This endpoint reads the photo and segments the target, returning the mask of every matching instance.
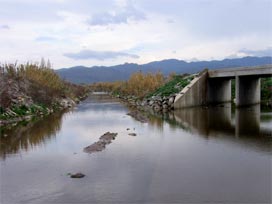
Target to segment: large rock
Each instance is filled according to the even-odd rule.
[[[152,106],[154,104],[154,100],[150,100],[148,103],[148,105]]]
[[[76,104],[72,99],[68,98],[64,98],[60,100],[60,105],[64,108],[69,108],[75,106]]]
[[[171,97],[170,97],[168,101],[168,105],[172,105],[174,103],[175,97],[173,96]]]
[[[153,106],[154,111],[158,112],[162,110],[162,107],[157,103],[156,102]]]

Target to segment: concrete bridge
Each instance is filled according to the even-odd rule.
[[[260,78],[267,77],[272,77],[272,64],[260,66],[250,67],[244,67],[234,68],[215,70],[204,70],[198,74],[198,76],[191,81],[189,85],[184,88],[175,98],[174,107],[176,109],[197,106],[223,103],[227,102],[231,102],[231,80],[235,79],[236,89],[235,87],[236,93],[235,92],[236,104],[237,107],[251,105],[260,103]]]

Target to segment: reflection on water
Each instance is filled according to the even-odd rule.
[[[254,106],[249,108],[232,110],[231,107],[197,108],[186,109],[160,115],[150,114],[150,123],[146,124],[141,123],[128,116],[129,109],[117,100],[105,95],[92,95],[70,112],[54,114],[26,126],[15,127],[1,135],[0,163],[1,167],[1,186],[0,191],[1,203],[140,203],[271,203],[271,152],[272,112],[261,112],[259,106]],[[118,133],[117,137],[104,151],[90,155],[83,152],[83,148],[97,141],[101,135],[108,131]],[[70,173],[81,172],[85,174],[84,178],[75,180],[66,175]],[[132,138],[129,134],[134,131],[138,136]]]
[[[215,137],[223,139],[224,138],[240,144],[247,145],[251,148],[257,148],[261,151],[272,152],[271,144],[272,145],[272,113],[264,113],[261,118],[260,104],[248,107],[236,109],[233,111],[230,103],[222,107],[213,107],[207,108],[199,107],[177,110],[169,113],[165,113],[162,115],[155,115],[158,117],[151,117],[152,119],[151,124],[155,125],[158,127],[163,127],[163,123],[162,118],[170,124],[173,129],[181,128],[187,131],[201,136],[207,139],[212,139]],[[266,122],[270,125],[261,126],[261,124]]]
[[[268,136],[271,131],[267,131],[266,129],[260,129],[260,105],[256,105],[254,106],[249,107],[251,108],[241,109],[237,109],[236,114],[236,120],[235,127],[236,125],[235,134],[237,137],[242,136]]]
[[[4,130],[3,131],[0,136],[1,145],[0,152],[0,157],[5,159],[7,155],[12,154],[19,153],[22,149],[26,151],[35,147],[36,146],[43,144],[48,140],[53,139],[56,135],[58,131],[60,131],[62,123],[62,118],[65,111],[55,113],[33,122],[31,122],[25,125],[21,125]]]
[[[204,108],[200,107],[177,110],[169,113],[164,113],[159,115],[154,112],[150,114],[150,120],[149,124],[157,129],[163,130],[164,122],[169,123],[171,128],[175,129],[180,128],[184,130],[201,136],[207,139],[214,137],[224,137],[233,140],[238,143],[248,144],[251,147],[259,147],[259,150],[264,151],[272,151],[271,147],[272,141],[272,127],[270,126],[260,127],[261,119],[271,124],[272,118],[272,113],[264,113],[262,116],[259,105],[243,108],[236,109],[233,111],[230,104],[223,107],[219,107]],[[1,142],[0,157],[5,158],[7,154],[14,154],[20,152],[20,150],[25,150],[25,151],[49,140],[56,136],[57,132],[60,131],[62,123],[62,118],[65,112],[62,112],[53,114],[35,122],[22,126],[18,126],[5,131],[1,135]],[[117,111],[123,109],[123,106],[116,107],[108,106],[108,102],[118,104],[119,100],[113,99],[109,95],[99,94],[87,99],[77,112],[83,112],[88,111],[91,107],[100,110],[107,108],[108,110]]]

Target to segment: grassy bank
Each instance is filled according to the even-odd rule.
[[[33,64],[29,63],[25,64],[6,64],[0,65],[0,119],[2,124],[4,123],[23,120],[28,120],[33,116],[40,116],[49,114],[57,110],[65,108],[72,105],[80,100],[87,92],[87,88],[83,86],[72,84],[61,79],[51,68],[50,62],[46,63],[45,64],[43,59],[40,64]]]
[[[174,94],[178,93],[186,86],[187,86],[194,77],[193,75],[175,75],[168,77],[168,79],[163,85],[158,88],[153,92],[149,93],[146,97],[148,98],[154,96],[160,96],[167,97]]]

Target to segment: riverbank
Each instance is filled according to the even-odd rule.
[[[84,86],[72,84],[59,78],[49,66],[32,64],[20,65],[10,65],[0,65],[0,119],[0,126],[15,125],[21,122],[27,123],[36,118],[40,118],[58,111],[73,107],[82,100],[88,96],[88,89]]]
[[[158,87],[154,90],[153,91],[148,93],[143,97],[139,97],[132,95],[116,94],[116,90],[112,92],[112,95],[119,98],[123,101],[127,103],[132,106],[135,106],[137,109],[147,111],[158,113],[163,113],[170,112],[174,110],[174,102],[176,97],[182,90],[184,88],[196,77],[198,76],[197,74],[187,75],[189,74],[185,74],[181,75],[174,75],[170,76],[165,80],[164,84]]]
[[[36,118],[41,118],[48,115],[52,114],[52,113],[60,111],[74,107],[77,104],[82,100],[83,100],[88,96],[87,94],[77,98],[74,100],[70,98],[64,98],[57,101],[50,107],[48,107],[44,105],[33,104],[29,105],[23,104],[20,106],[13,106],[12,108],[8,108],[3,111],[0,115],[0,126],[12,125],[13,126],[21,122],[29,122]]]

